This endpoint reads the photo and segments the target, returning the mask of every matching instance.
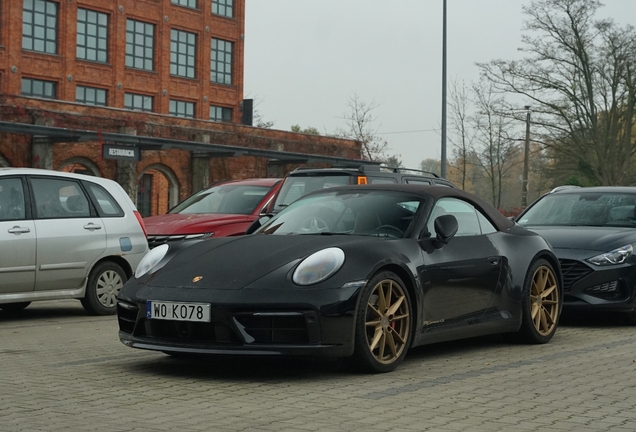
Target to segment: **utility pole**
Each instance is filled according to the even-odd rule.
[[[525,138],[524,159],[523,175],[522,186],[522,195],[521,208],[525,209],[527,206],[528,186],[529,164],[529,158],[530,136],[530,117],[531,115],[530,106],[525,106],[526,112],[526,134]]]
[[[442,108],[441,131],[441,177],[446,179],[446,104],[446,79],[447,59],[446,55],[447,47],[447,30],[446,26],[447,18],[447,0],[443,0],[443,44],[442,67]]]

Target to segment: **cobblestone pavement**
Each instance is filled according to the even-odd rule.
[[[498,336],[421,347],[411,351],[403,365],[391,374],[365,375],[348,372],[340,362],[269,359],[176,359],[160,353],[130,349],[118,342],[116,317],[88,317],[77,301],[35,302],[19,315],[8,316],[0,310],[0,431],[346,431],[631,431],[636,430],[636,330],[614,316],[590,316],[565,319],[551,343],[541,346],[510,345]]]

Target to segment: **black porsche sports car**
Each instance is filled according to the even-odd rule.
[[[564,281],[564,309],[573,311],[584,310],[612,311],[624,313],[630,322],[636,326],[636,257],[633,252],[636,245],[636,187],[559,187],[537,200],[516,219],[519,224],[541,235],[552,245],[561,265]]]
[[[411,346],[495,333],[530,343],[547,343],[556,331],[562,303],[562,284],[559,263],[545,239],[510,221],[477,197],[456,189],[413,185],[371,185],[330,188],[301,198],[263,224],[254,234],[157,246],[145,258],[130,281],[121,289],[118,299],[119,338],[126,346],[172,353],[331,356],[347,358],[358,369],[373,372],[388,372],[399,365]]]

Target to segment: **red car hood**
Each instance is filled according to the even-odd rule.
[[[148,235],[168,235],[191,234],[196,234],[209,232],[221,226],[254,220],[257,217],[251,215],[223,214],[165,214],[156,216],[148,217],[143,219]]]

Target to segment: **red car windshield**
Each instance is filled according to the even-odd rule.
[[[243,185],[225,184],[202,190],[188,198],[167,213],[172,214],[251,214],[259,203],[271,189],[272,187],[251,185]]]

